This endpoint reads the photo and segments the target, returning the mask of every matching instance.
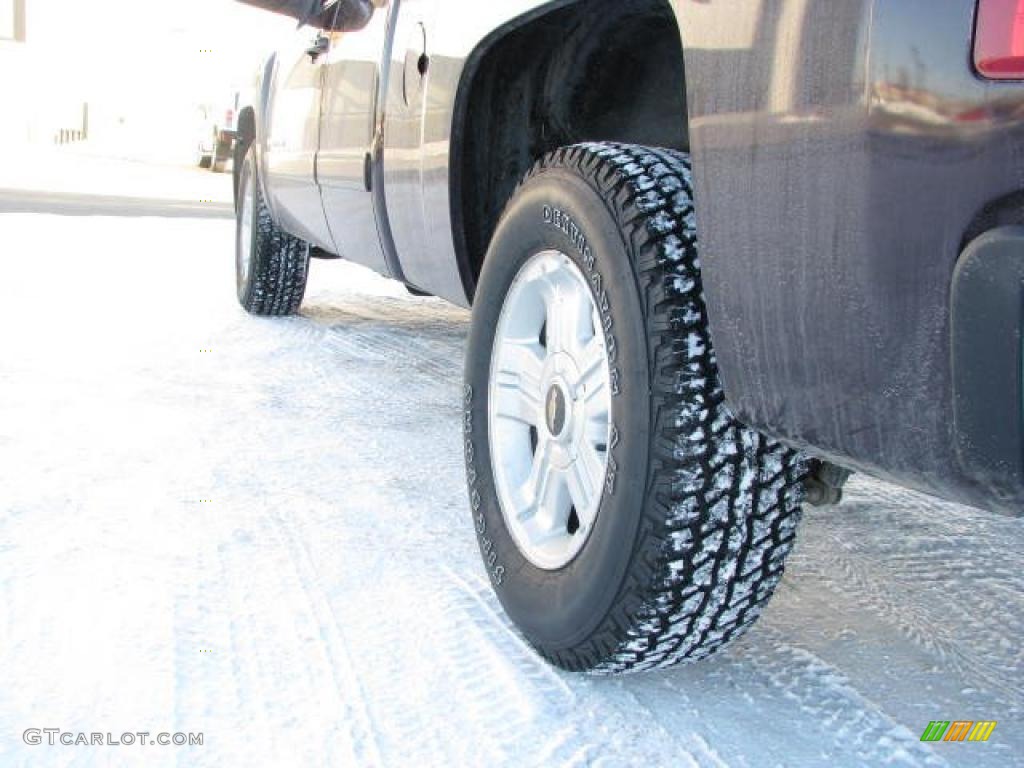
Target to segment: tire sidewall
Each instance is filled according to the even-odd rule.
[[[620,228],[598,192],[578,174],[558,166],[535,174],[521,187],[505,213],[491,242],[474,301],[472,328],[468,344],[464,396],[464,434],[471,507],[484,562],[502,605],[531,642],[550,653],[578,646],[601,628],[619,595],[632,558],[640,555],[634,546],[644,521],[651,415],[648,356],[641,298]],[[563,568],[548,571],[536,567],[522,555],[507,528],[494,485],[488,429],[488,381],[495,333],[507,291],[527,259],[544,250],[557,250],[569,256],[586,277],[605,328],[612,379],[612,439],[609,445],[608,472],[594,528],[580,553]]]
[[[259,256],[258,248],[259,238],[258,226],[259,216],[258,206],[259,202],[255,152],[251,148],[245,158],[239,177],[239,198],[236,207],[236,231],[235,244],[236,288],[239,301],[245,306],[250,302],[254,280],[257,271]],[[250,194],[253,198],[251,208],[249,266],[245,280],[241,280],[241,275],[238,268],[241,244],[243,217],[245,213],[245,194]]]

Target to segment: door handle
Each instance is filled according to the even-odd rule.
[[[314,61],[322,55],[328,52],[330,47],[330,37],[320,34],[314,40],[310,46],[306,50],[306,52],[311,58]]]
[[[423,22],[418,22],[411,33],[405,60],[402,89],[405,106],[411,106],[412,99],[421,85],[428,70],[430,61],[427,51],[426,29]],[[418,79],[413,72],[418,72]]]

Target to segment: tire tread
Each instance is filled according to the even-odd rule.
[[[631,562],[608,615],[589,639],[571,649],[538,651],[561,668],[599,673],[624,673],[702,659],[741,635],[755,620],[783,574],[783,561],[793,544],[808,466],[804,456],[739,423],[727,409],[710,337],[698,256],[690,159],[684,152],[614,143],[588,143],[558,149],[539,160],[521,184],[553,170],[572,170],[596,191],[619,226],[632,265],[645,318],[651,390],[651,443],[644,509]]]
[[[254,186],[256,216],[255,229],[255,238],[250,269],[250,285],[239,300],[244,309],[252,314],[266,316],[282,316],[295,314],[301,305],[307,284],[310,254],[308,243],[286,232],[275,223],[263,197],[261,187],[256,177],[250,181]],[[253,162],[250,156],[245,162]]]

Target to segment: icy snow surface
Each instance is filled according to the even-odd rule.
[[[727,651],[700,665],[620,679],[595,679],[554,671],[533,654],[506,620],[485,579],[467,511],[459,437],[459,392],[468,313],[437,300],[409,297],[400,287],[342,262],[316,262],[302,316],[280,320],[251,319],[238,308],[233,296],[232,223],[226,219],[82,217],[7,212],[0,221],[0,766],[341,766],[578,765],[701,766],[1020,765],[1023,745],[1024,525],[860,478],[839,510],[807,512],[787,576],[758,626]],[[29,727],[91,732],[203,731],[203,747],[28,747],[20,736]],[[989,744],[920,744],[925,725],[935,720],[999,720]]]

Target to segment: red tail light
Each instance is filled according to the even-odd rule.
[[[980,0],[978,14],[975,42],[974,60],[976,69],[982,76],[993,79],[1024,79],[1024,0]]]
[[[233,125],[234,115],[234,110],[228,109],[225,114],[225,126],[230,127]]]

